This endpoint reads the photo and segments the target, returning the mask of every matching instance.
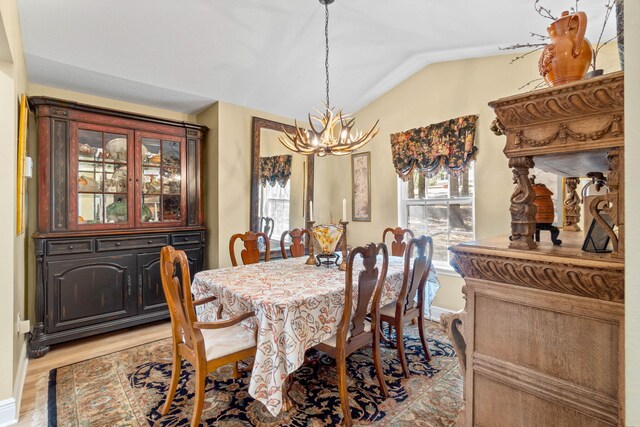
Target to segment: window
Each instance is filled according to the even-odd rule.
[[[417,235],[425,234],[432,237],[434,245],[433,259],[435,264],[448,265],[449,257],[448,247],[463,242],[474,240],[474,228],[475,224],[474,211],[474,179],[473,162],[465,172],[457,176],[448,174],[445,170],[441,170],[437,175],[431,178],[426,178],[415,171],[407,182],[401,182],[399,191],[400,215],[402,225],[412,230]]]
[[[279,240],[282,233],[289,229],[290,207],[290,196],[291,180],[289,180],[284,188],[279,185],[268,185],[264,186],[264,203],[262,216],[273,218],[274,222],[274,229],[271,238]]]

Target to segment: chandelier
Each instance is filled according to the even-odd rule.
[[[339,156],[348,154],[360,148],[377,135],[379,119],[369,131],[365,133],[354,128],[355,120],[351,114],[343,113],[341,108],[336,115],[330,106],[329,89],[329,48],[328,27],[329,15],[328,6],[335,0],[319,0],[325,7],[325,62],[326,84],[326,101],[324,105],[324,113],[316,109],[319,116],[309,114],[309,129],[300,128],[296,120],[294,133],[290,133],[283,129],[285,134],[279,137],[279,141],[290,150],[307,155],[316,155],[320,156],[333,155]]]

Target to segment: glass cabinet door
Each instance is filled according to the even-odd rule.
[[[71,129],[72,135],[70,152],[73,166],[78,166],[71,172],[71,197],[77,199],[77,205],[72,204],[71,223],[77,228],[115,228],[129,227],[133,224],[131,196],[133,191],[129,175],[133,158],[131,151],[132,133],[127,130],[95,125],[72,123]]]
[[[185,192],[184,187],[185,142],[183,138],[141,132],[138,136],[138,143],[140,159],[139,186],[140,207],[137,220],[141,226],[149,226],[184,225],[186,221],[184,197]]]

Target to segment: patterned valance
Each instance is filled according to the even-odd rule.
[[[417,170],[421,173],[430,177],[436,175],[443,166],[450,173],[459,173],[465,170],[468,165],[475,157],[477,149],[474,144],[477,115],[469,115],[452,119],[439,123],[398,133],[391,135],[392,158],[395,169],[399,176],[404,180],[408,179],[412,171]]]
[[[291,173],[292,155],[277,155],[279,156],[263,157],[260,158],[260,182],[263,187],[268,183],[273,187],[277,182],[281,187],[285,187],[290,177]]]

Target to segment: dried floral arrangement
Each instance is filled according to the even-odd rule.
[[[623,67],[623,39],[624,35],[623,20],[623,0],[605,0],[604,6],[606,10],[600,32],[596,43],[592,47],[593,54],[590,67],[593,71],[597,70],[597,56],[600,50],[606,45],[615,40],[619,40],[620,58]],[[500,47],[499,50],[513,50],[528,49],[523,53],[518,55],[509,61],[513,63],[527,56],[544,49],[549,44],[549,36],[544,34],[530,32],[530,36],[535,40],[533,42],[519,43],[504,47]],[[539,15],[544,18],[556,21],[558,18],[551,10],[543,5],[540,0],[534,0],[534,8]],[[611,15],[616,8],[616,35],[604,41],[603,36]],[[543,87],[547,84],[542,77],[530,81],[519,88],[519,90],[529,86],[534,85],[532,89],[533,90]],[[579,6],[580,0],[575,0],[574,6],[570,7],[570,13],[574,14],[579,11]]]

